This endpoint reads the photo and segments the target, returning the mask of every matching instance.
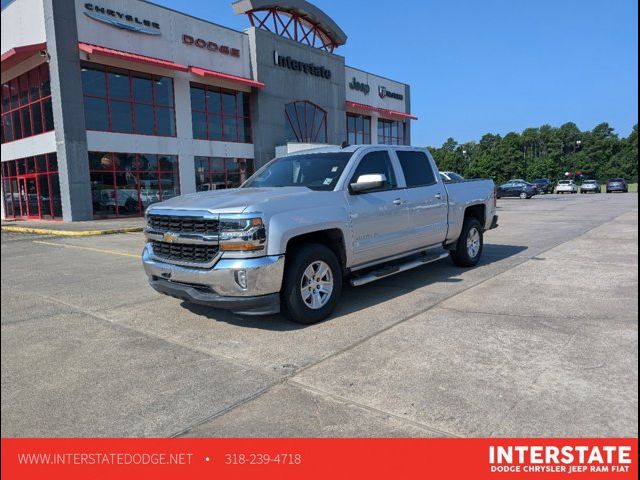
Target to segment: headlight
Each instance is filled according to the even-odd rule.
[[[220,217],[220,228],[219,245],[221,251],[250,252],[260,251],[265,249],[266,235],[264,225],[261,218],[246,218]]]

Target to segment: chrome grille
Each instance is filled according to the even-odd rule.
[[[156,241],[152,242],[154,256],[169,261],[177,261],[197,264],[201,263],[203,264],[210,263],[214,259],[218,252],[219,248],[217,245],[199,245],[171,243]]]
[[[219,220],[193,216],[178,216],[149,214],[147,220],[149,228],[159,231],[181,233],[191,233],[209,235],[219,234]]]

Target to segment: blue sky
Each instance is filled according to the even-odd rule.
[[[346,57],[347,64],[409,83],[412,89],[412,110],[420,119],[414,123],[412,143],[419,145],[439,145],[450,136],[462,141],[477,139],[486,132],[505,133],[547,123],[555,125],[574,120],[581,129],[590,129],[601,122],[607,121],[622,135],[627,135],[638,119],[638,12],[635,0],[437,0],[311,0],[314,4],[330,15],[350,37],[347,44],[335,52]],[[249,25],[246,17],[234,15],[229,0],[156,0],[156,2],[233,28],[244,29]]]
[[[419,145],[440,145],[449,135],[460,141],[473,140],[488,132],[501,134],[547,123],[557,126],[568,121],[575,121],[581,129],[590,129],[600,122],[608,122],[622,135],[627,135],[638,119],[638,13],[636,0],[474,0],[341,0],[311,0],[335,19],[349,37],[347,44],[335,52],[346,57],[347,64],[409,83],[412,88],[412,110],[420,119],[414,123],[412,143]],[[233,14],[230,0],[154,0],[158,3],[232,28],[243,29],[248,26],[247,18]]]

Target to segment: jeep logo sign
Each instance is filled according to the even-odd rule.
[[[370,91],[370,87],[368,84],[357,81],[355,77],[354,77],[351,83],[348,84],[348,85],[350,89],[362,92],[364,95],[368,95]]]
[[[385,87],[383,86],[379,86],[378,90],[380,98],[384,99],[385,98],[392,98],[398,100],[403,100],[404,96],[401,94],[390,91]]]

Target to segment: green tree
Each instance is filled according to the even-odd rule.
[[[498,183],[511,178],[548,178],[555,180],[564,177],[565,172],[581,171],[591,178],[596,178],[602,181],[612,177],[623,177],[636,183],[638,175],[638,129],[636,124],[628,138],[620,139],[611,126],[606,123],[599,124],[590,131],[581,131],[575,123],[568,122],[557,128],[546,124],[536,128],[527,128],[521,133],[511,132],[504,136],[488,133],[477,142],[460,143],[451,137],[439,148],[430,148],[441,170],[453,170],[469,178],[487,177],[492,178]]]

